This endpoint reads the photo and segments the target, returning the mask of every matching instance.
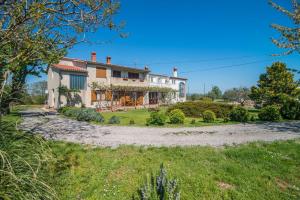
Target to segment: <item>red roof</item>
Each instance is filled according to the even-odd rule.
[[[82,72],[87,72],[87,70],[83,68],[76,66],[63,65],[59,64],[53,64],[52,66],[55,68],[66,71]]]

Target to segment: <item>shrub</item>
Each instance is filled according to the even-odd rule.
[[[130,125],[134,125],[135,123],[135,122],[132,118],[129,122]]]
[[[269,106],[267,106],[261,109],[258,115],[259,119],[263,121],[277,121],[281,119],[280,110],[277,106],[271,105]]]
[[[71,109],[71,107],[65,106],[64,107],[60,107],[57,111],[60,113],[64,114],[66,111]]]
[[[250,121],[252,121],[252,122],[256,121],[256,117],[253,115],[250,116]]]
[[[79,121],[91,121],[100,122],[104,122],[104,118],[101,114],[97,112],[93,109],[89,108],[90,109],[86,108],[84,109],[80,109],[79,113],[76,118]]]
[[[287,101],[283,103],[283,105],[280,110],[281,115],[284,119],[295,120],[299,120],[300,118],[300,102],[295,100],[287,100]]]
[[[206,110],[205,112],[204,110],[203,117],[203,121],[208,123],[213,122],[215,121],[216,117],[215,113],[214,112],[210,110]]]
[[[228,123],[230,120],[231,119],[227,116],[223,118],[223,122],[226,123]]]
[[[160,108],[158,107],[154,107],[152,108],[148,108],[148,112],[159,112],[160,110]]]
[[[120,124],[120,118],[116,116],[112,116],[109,120],[109,124]]]
[[[171,123],[174,124],[180,124],[184,123],[185,117],[184,113],[179,109],[174,109],[176,110],[172,110],[169,114],[169,118]]]
[[[80,110],[79,108],[68,108],[70,109],[66,109],[66,110],[63,114],[66,116],[74,118],[77,118],[78,114],[79,116]]]
[[[80,109],[77,116],[76,117],[77,120],[80,121],[92,121],[93,119],[93,115],[95,111],[91,109]]]
[[[248,111],[246,111],[248,110],[242,107],[235,107],[230,113],[229,115],[230,119],[230,120],[240,122],[247,122],[249,120],[249,116],[250,116]]]
[[[100,122],[104,122],[104,117],[94,109],[88,108],[84,108],[68,107],[65,107],[61,108],[59,112],[60,112],[66,116],[69,117],[75,118],[79,121],[91,121]]]
[[[191,122],[191,124],[196,124],[196,120],[194,119],[192,119]]]
[[[178,181],[175,179],[170,179],[167,177],[167,173],[163,166],[161,164],[159,173],[157,175],[153,175],[151,172],[151,176],[146,178],[145,184],[140,188],[138,189],[138,193],[133,195],[133,200],[159,200],[157,199],[164,200],[180,200],[180,191]]]
[[[150,114],[150,118],[147,119],[146,125],[164,125],[166,121],[167,118],[165,114],[160,112],[153,112]]]
[[[203,101],[195,101],[191,102],[184,102],[178,103],[169,107],[167,111],[167,113],[169,113],[173,110],[175,109],[179,109],[188,117],[200,117],[202,116],[204,111],[209,110],[213,111],[216,115],[219,118],[223,118],[223,117],[228,115],[229,112],[233,109],[233,105],[226,104],[222,103],[218,103]]]

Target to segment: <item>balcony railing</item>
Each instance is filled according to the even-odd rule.
[[[111,77],[111,82],[112,84],[121,85],[128,85],[145,86],[150,84],[144,79],[139,79],[125,78],[115,77]]]

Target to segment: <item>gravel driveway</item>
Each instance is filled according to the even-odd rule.
[[[300,137],[300,121],[296,122],[269,123],[259,124],[243,124],[216,126],[179,128],[164,128],[142,127],[109,126],[93,125],[86,122],[80,122],[75,120],[67,119],[53,113],[46,113],[38,109],[22,112],[23,120],[19,128],[23,130],[42,135],[48,139],[59,140],[71,142],[101,146],[105,146],[116,147],[120,145],[141,145],[164,146],[185,146],[196,145],[207,146],[217,146],[237,144],[255,141],[263,141],[286,140]]]

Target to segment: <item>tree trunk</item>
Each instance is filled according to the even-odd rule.
[[[111,90],[111,111],[113,111],[113,104],[114,92],[115,91]]]

